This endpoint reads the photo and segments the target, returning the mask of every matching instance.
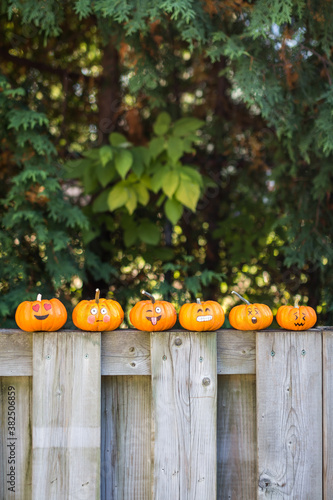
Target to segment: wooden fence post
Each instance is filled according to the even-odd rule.
[[[63,332],[33,333],[33,500],[94,500],[100,498],[100,417],[101,395],[100,352],[100,333],[82,332]]]
[[[183,332],[151,333],[151,355],[152,377],[153,412],[155,431],[154,462],[154,500],[167,500],[216,499],[216,424],[217,388],[216,333],[187,333]]]
[[[258,464],[259,482],[258,499],[270,498],[271,500],[290,499],[322,499],[322,344],[321,331],[310,330],[302,332],[285,332],[263,331],[257,332],[257,418],[258,440]]]

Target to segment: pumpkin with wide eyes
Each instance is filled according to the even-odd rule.
[[[143,290],[142,293],[150,298],[150,300],[139,301],[131,310],[129,316],[131,322],[135,328],[144,331],[162,331],[167,330],[173,327],[177,318],[177,314],[175,308],[171,303],[162,300],[158,301],[150,294]]]
[[[306,330],[313,327],[317,321],[317,317],[316,313],[314,309],[308,306],[299,306],[296,302],[295,306],[281,306],[278,310],[276,316],[277,323],[283,328],[287,330],[296,330],[294,331]]]
[[[267,305],[258,303],[252,304],[249,302],[236,292],[233,291],[232,293],[237,295],[246,305],[239,305],[232,308],[229,314],[229,321],[231,325],[235,328],[239,330],[260,330],[266,328],[271,325],[273,318],[273,314],[271,310]]]
[[[196,303],[191,303],[183,304],[179,313],[179,321],[182,327],[191,331],[214,331],[218,329],[223,325],[225,317],[224,312],[220,304],[215,301],[206,301],[202,302],[198,298]]]
[[[124,313],[122,307],[116,300],[100,298],[100,290],[96,288],[95,299],[93,300],[81,300],[75,307],[72,314],[72,319],[75,326],[80,329],[86,331],[111,331],[119,327],[124,318]]]
[[[47,300],[42,300],[42,295],[38,293],[36,301],[25,301],[18,305],[15,315],[15,319],[18,326],[23,330],[28,332],[45,331],[57,331],[67,322],[67,312],[65,307],[58,299],[54,298]]]

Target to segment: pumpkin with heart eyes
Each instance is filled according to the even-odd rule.
[[[179,321],[182,327],[190,331],[214,331],[218,329],[223,325],[225,317],[224,312],[221,306],[218,302],[210,300],[201,302],[198,298],[196,303],[191,303],[183,304],[179,313]]]
[[[235,328],[239,330],[260,330],[266,328],[270,326],[273,320],[273,314],[271,310],[267,305],[263,304],[256,303],[252,304],[236,292],[231,292],[236,295],[246,304],[242,305],[234,306],[231,310],[229,314],[229,321],[231,325]]]
[[[18,326],[23,330],[28,332],[45,331],[57,331],[67,322],[67,312],[65,307],[58,299],[54,298],[47,300],[42,300],[42,295],[38,294],[36,301],[25,301],[18,305],[15,315],[15,319]]]
[[[117,301],[110,299],[106,299],[100,298],[100,290],[96,289],[94,300],[83,300],[78,303],[73,310],[72,317],[73,322],[77,328],[86,331],[111,331],[119,327],[124,318],[124,312],[121,306]]]
[[[277,323],[283,328],[287,330],[293,330],[297,331],[306,330],[313,327],[317,321],[317,317],[316,313],[314,309],[308,306],[299,306],[296,303],[295,306],[281,306],[278,310],[276,316]]]
[[[148,331],[152,332],[168,330],[173,327],[176,322],[177,316],[176,310],[172,304],[166,301],[161,300],[157,300],[149,293],[143,290],[142,293],[150,298],[150,300],[146,300],[140,301],[134,305],[130,312],[129,316],[130,320],[134,327],[142,331]]]

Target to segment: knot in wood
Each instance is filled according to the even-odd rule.
[[[210,385],[211,381],[209,377],[204,377],[202,381],[202,385],[206,386]]]

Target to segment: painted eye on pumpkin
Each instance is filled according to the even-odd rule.
[[[161,313],[162,311],[163,310],[159,307],[156,307],[155,310],[156,313]]]
[[[259,310],[257,309],[255,309],[255,314],[258,315],[259,314]]]
[[[98,311],[97,307],[92,307],[90,311],[91,314],[95,315],[99,312]]]
[[[37,303],[36,305],[32,306],[32,309],[36,312],[38,312],[40,307]]]
[[[208,307],[207,309],[206,307],[205,312],[209,311],[210,313],[210,309]]]
[[[104,307],[102,307],[100,313],[101,311],[101,314],[105,315],[107,313],[107,309]]]
[[[197,313],[203,312],[203,308],[202,310],[201,308],[197,310]]]
[[[248,315],[252,315],[252,309],[248,309]]]
[[[51,304],[44,304],[44,307],[46,311],[50,310],[52,308]]]

